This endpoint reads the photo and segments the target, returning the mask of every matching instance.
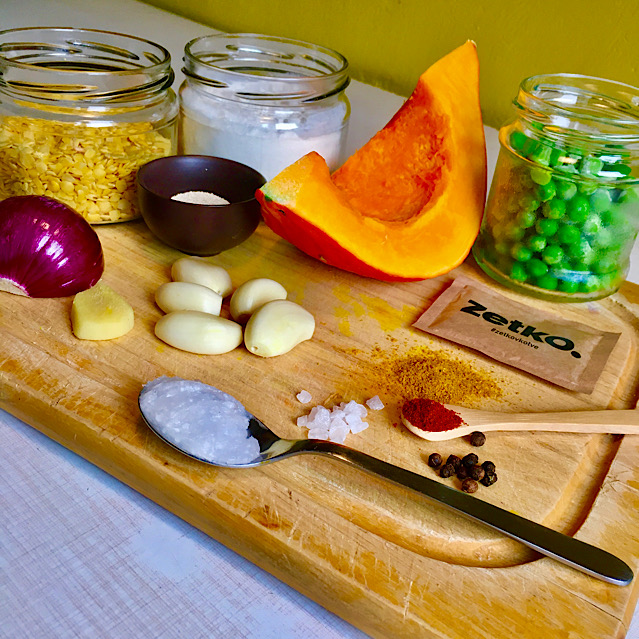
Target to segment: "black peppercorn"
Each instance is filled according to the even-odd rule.
[[[486,440],[485,434],[479,431],[475,431],[470,434],[470,445],[477,447],[483,446]]]
[[[496,473],[486,473],[482,479],[479,481],[485,486],[490,486],[496,482],[498,478],[497,477]]]
[[[458,479],[462,480],[466,478],[468,475],[468,471],[467,467],[462,464],[459,468],[456,475]]]
[[[478,457],[475,453],[470,453],[463,457],[462,462],[462,463],[465,467],[470,468],[478,463]]]
[[[455,455],[449,455],[448,460],[447,458],[446,464],[448,464],[452,465],[455,471],[456,472],[459,468],[461,466],[462,462],[461,458]]]
[[[468,476],[473,479],[478,481],[482,480],[485,475],[485,470],[480,464],[476,464],[468,469]]]
[[[428,465],[433,468],[439,468],[441,465],[443,460],[442,459],[441,455],[438,453],[433,453],[429,456],[428,461]]]
[[[455,474],[455,469],[453,465],[448,463],[447,463],[441,467],[440,472],[440,476],[443,478],[448,478]]]
[[[466,478],[462,483],[461,487],[464,492],[469,493],[475,493],[478,489],[478,483],[474,480],[470,478]]]
[[[494,463],[490,461],[484,461],[482,464],[482,468],[484,469],[487,474],[495,473],[496,468]]]

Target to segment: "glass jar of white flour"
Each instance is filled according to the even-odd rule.
[[[186,154],[205,154],[231,159],[245,164],[257,170],[268,180],[310,151],[315,151],[324,157],[331,170],[336,169],[343,161],[350,106],[344,91],[349,82],[347,59],[330,49],[299,41],[256,34],[219,34],[197,38],[186,44],[183,70],[186,78],[180,89],[180,152]]]

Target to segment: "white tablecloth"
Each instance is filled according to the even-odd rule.
[[[0,638],[13,639],[120,638],[195,639],[200,637],[298,639],[354,638],[365,635],[273,577],[43,435],[0,410]],[[3,29],[24,26],[71,26],[100,28],[138,35],[163,44],[171,51],[179,81],[183,46],[188,40],[213,30],[132,0],[4,0],[0,7],[0,23]],[[351,151],[362,145],[395,111],[403,99],[355,82],[348,91],[354,109],[349,144]],[[494,164],[496,149],[495,132],[489,132],[489,161]],[[628,278],[639,283],[639,258]],[[634,623],[627,637],[639,639],[639,623]]]

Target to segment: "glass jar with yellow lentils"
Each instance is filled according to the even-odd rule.
[[[139,218],[135,180],[137,169],[147,161],[176,153],[177,98],[170,87],[174,79],[169,52],[159,45],[136,37],[103,31],[69,28],[25,28],[0,31],[0,199],[17,195],[46,195],[68,204],[93,224],[119,222]]]

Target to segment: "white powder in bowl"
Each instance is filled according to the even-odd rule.
[[[260,452],[259,442],[248,432],[250,415],[239,401],[230,395],[202,382],[185,380],[178,377],[160,377],[143,386],[139,401],[142,412],[152,428],[171,444],[190,455],[205,461],[222,464],[247,464],[257,460]]]
[[[214,193],[205,191],[187,191],[176,194],[171,197],[172,200],[188,203],[204,205],[226,205],[230,202]]]

